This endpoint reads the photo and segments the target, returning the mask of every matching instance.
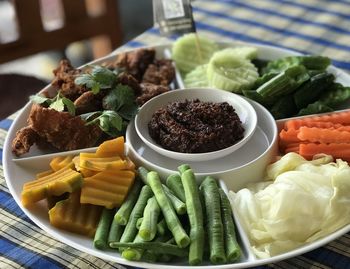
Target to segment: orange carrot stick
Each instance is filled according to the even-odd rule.
[[[301,127],[297,136],[301,141],[305,141],[323,143],[350,143],[350,132],[346,131],[341,131],[334,129],[327,129],[312,127],[314,128],[302,127]]]
[[[288,130],[283,130],[279,133],[279,137],[281,139],[279,140],[281,148],[282,147],[287,147],[287,145],[291,143],[295,143],[300,142],[300,140],[297,136],[297,135],[299,131],[298,130],[290,129]]]
[[[336,124],[331,122],[313,121],[307,121],[299,119],[297,120],[290,120],[285,123],[284,127],[286,130],[293,129],[297,130],[304,126],[307,127],[328,128],[326,129],[332,128],[336,129],[337,128],[343,127],[343,125],[341,124]]]
[[[325,115],[321,116],[315,116],[307,117],[300,120],[309,121],[314,121],[331,122],[337,124],[346,124],[344,125],[350,124],[350,110],[346,111],[340,112],[333,112],[330,114]]]
[[[304,144],[300,144],[299,149],[299,154],[305,158],[309,159],[316,154],[322,153],[326,154],[331,155],[335,158],[339,158],[346,161],[350,162],[350,143],[340,143],[336,144],[334,143],[328,144],[320,143],[322,144],[311,143],[308,143]]]

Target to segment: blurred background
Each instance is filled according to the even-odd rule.
[[[52,71],[57,65],[60,59],[68,58],[74,66],[79,66],[96,58],[104,56],[141,33],[153,26],[152,0],[42,0],[0,0],[0,90],[1,94],[0,103],[0,120],[15,112],[25,104],[31,94],[35,93],[51,81],[53,76]]]

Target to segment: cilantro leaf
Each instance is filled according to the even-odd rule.
[[[108,89],[113,87],[115,83],[117,78],[117,74],[105,67],[99,66],[93,66],[91,73],[85,73],[78,76],[75,80],[75,84],[80,85],[84,85],[88,88],[95,94],[99,93],[101,89]]]
[[[123,121],[123,119],[117,112],[109,110],[104,110],[106,111],[99,111],[80,115],[83,120],[87,121],[86,125],[94,124],[98,124],[102,131],[103,131],[109,135],[114,137],[120,135],[122,131],[126,128],[127,124]],[[91,120],[89,119],[94,118]]]
[[[65,106],[70,114],[73,116],[75,115],[75,106],[73,102],[69,99],[65,97],[62,97],[62,101]]]
[[[46,107],[48,107],[60,112],[64,111],[66,107],[70,114],[74,116],[75,114],[75,106],[73,102],[69,99],[63,96],[59,93],[52,99],[38,95],[34,95],[30,97],[31,98],[29,99],[35,103],[40,104]]]
[[[119,110],[124,106],[128,106],[136,104],[135,103],[135,97],[134,92],[130,87],[126,85],[118,84],[115,88],[111,90],[108,94],[103,100],[103,107],[107,109],[118,111]]]
[[[65,106],[64,105],[62,98],[58,98],[58,99],[51,103],[49,107],[56,110],[57,111],[61,112],[64,111]]]
[[[52,102],[53,101],[49,98],[43,97],[45,96],[37,95],[32,95],[31,97],[30,95],[30,100],[35,103],[38,104],[44,105],[48,105],[49,106]]]
[[[99,66],[94,66],[94,67],[92,70],[91,74],[94,78],[94,80],[100,84],[100,86],[102,89],[107,88],[111,88],[111,87],[116,80],[116,76],[114,72],[105,67]]]

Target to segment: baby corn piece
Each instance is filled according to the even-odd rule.
[[[125,198],[130,188],[134,181],[135,175],[133,171],[124,170],[120,171],[115,171],[111,172],[107,171],[101,172],[91,177],[84,178],[84,183],[81,192],[80,202],[83,204],[87,203],[96,205],[100,205],[110,209],[121,205]]]
[[[55,206],[49,210],[49,215],[50,223],[57,228],[80,234],[86,235],[92,237],[95,233],[100,216],[102,211],[102,207],[94,205],[88,204],[80,204],[80,189],[70,194],[68,199],[57,202]]]
[[[72,162],[73,158],[73,156],[65,156],[61,157],[57,157],[53,158],[51,162],[50,163],[50,167],[53,169],[51,170],[57,171],[64,167],[68,165]]]
[[[41,177],[32,181],[25,183],[21,195],[21,200],[23,205],[27,206],[32,203],[34,203],[47,197],[51,195],[59,196],[66,192],[72,192],[77,189],[81,187],[83,179],[80,173],[72,169],[73,163],[70,165],[66,166],[59,170],[53,173],[46,176]]]
[[[106,157],[119,156],[123,156],[124,154],[124,138],[125,137],[121,136],[114,139],[103,142],[97,149],[96,151],[96,155],[99,157]]]

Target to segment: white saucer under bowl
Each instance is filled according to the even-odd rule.
[[[276,122],[268,111],[258,103],[248,100],[256,111],[257,117],[257,126],[255,131],[247,143],[243,146],[230,154],[220,158],[200,162],[194,161],[186,161],[196,173],[198,176],[211,175],[219,177],[225,181],[229,189],[234,190],[245,186],[247,182],[257,181],[262,179],[265,167],[272,159],[276,155],[277,149],[277,131]],[[128,154],[139,164],[145,166],[149,169],[158,171],[163,177],[176,172],[178,166],[184,163],[183,161],[167,157],[155,151],[146,145],[139,137],[135,129],[135,124],[129,124],[126,135],[126,142],[128,145]]]

